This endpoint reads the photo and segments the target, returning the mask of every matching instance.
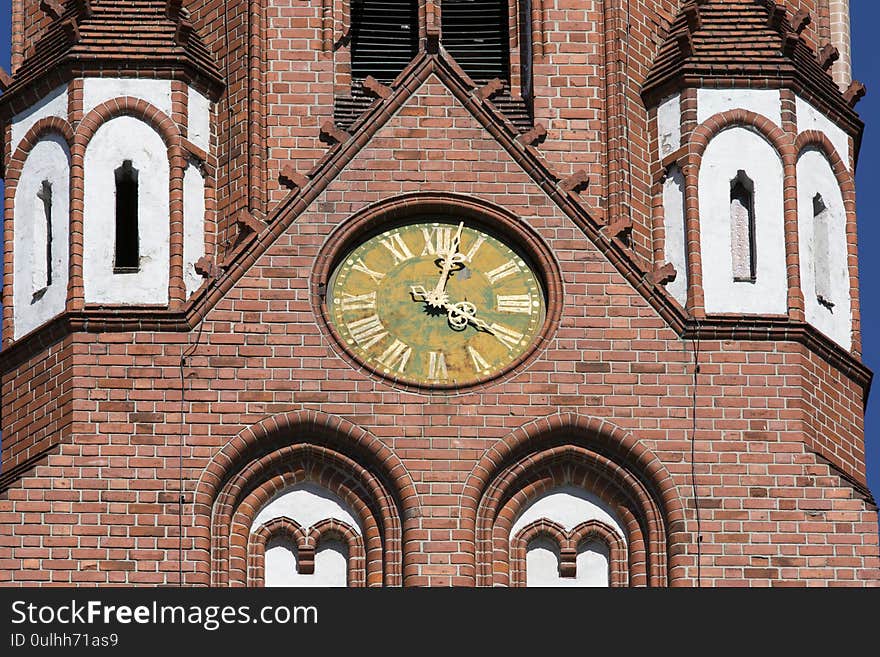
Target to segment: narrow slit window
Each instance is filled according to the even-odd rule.
[[[138,171],[133,166],[131,160],[125,160],[122,165],[115,172],[116,206],[116,233],[114,271],[121,273],[137,271],[139,267],[139,237],[138,214]]]
[[[34,226],[35,233],[34,238],[35,250],[33,264],[33,277],[34,301],[39,300],[52,283],[52,215],[53,193],[52,186],[49,181],[43,181],[37,193],[39,211]]]
[[[735,282],[747,282],[754,283],[756,279],[756,255],[755,232],[754,187],[752,182],[743,171],[739,171],[737,176],[731,183],[730,201],[731,249],[733,278]]]
[[[821,195],[817,194],[813,199],[813,214],[814,218],[813,227],[814,232],[813,247],[813,260],[815,287],[815,293],[820,304],[830,309],[833,308],[831,285],[830,250],[830,212]]]
[[[509,54],[510,46],[509,33],[508,0],[442,0],[441,20],[442,38],[444,47],[462,68],[475,82],[484,83],[496,77],[509,82],[510,59]]]

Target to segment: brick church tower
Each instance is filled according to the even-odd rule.
[[[865,88],[850,79],[848,0],[105,0],[13,0],[13,69],[0,75],[4,179],[0,585],[111,584],[250,586],[582,586],[877,585],[880,581],[876,506],[866,485],[863,412],[872,375],[861,361],[854,173],[863,125],[854,109]]]

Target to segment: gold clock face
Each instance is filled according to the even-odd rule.
[[[497,375],[527,351],[545,323],[545,299],[540,280],[524,259],[508,245],[467,221],[443,220],[407,224],[391,229],[365,241],[345,256],[331,275],[327,292],[328,317],[351,352],[374,370],[396,380],[426,386],[462,386]]]

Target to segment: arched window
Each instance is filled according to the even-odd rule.
[[[755,220],[754,211],[754,184],[741,169],[735,179],[731,181],[730,202],[731,242],[732,267],[734,281],[755,283],[756,279]]]
[[[418,6],[414,0],[353,0],[351,8],[351,68],[353,80],[364,80],[368,75],[384,82],[390,82],[403,70],[416,54],[418,47]]]

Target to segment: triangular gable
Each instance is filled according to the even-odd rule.
[[[658,282],[660,277],[642,267],[630,249],[613,236],[602,231],[604,226],[584,204],[575,190],[580,178],[563,179],[552,170],[537,150],[487,97],[491,91],[479,87],[447,56],[421,53],[401,74],[389,88],[385,88],[370,108],[353,125],[350,134],[327,126],[330,137],[338,141],[305,177],[290,173],[285,182],[294,189],[270,214],[265,225],[250,217],[240,220],[244,232],[233,252],[226,255],[223,264],[225,271],[212,285],[203,287],[193,298],[188,319],[193,320],[201,316],[224,296],[258,259],[327,188],[433,74],[538,187],[584,234],[621,274],[676,331],[681,332],[686,324],[683,312]]]

